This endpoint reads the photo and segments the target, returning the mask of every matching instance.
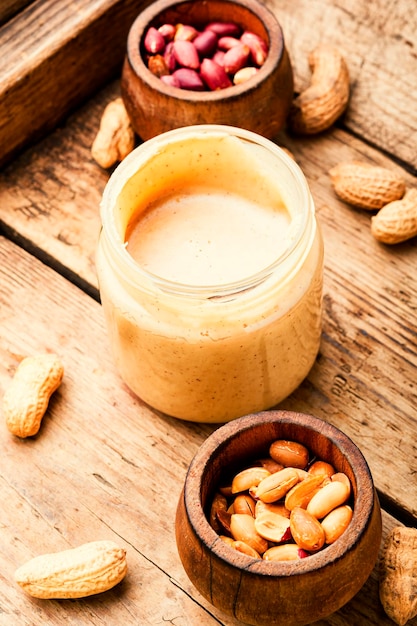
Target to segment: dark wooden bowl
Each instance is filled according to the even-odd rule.
[[[335,427],[310,415],[284,411],[266,411],[237,419],[216,430],[203,444],[190,464],[183,491],[178,504],[176,520],[176,538],[179,555],[190,580],[204,597],[217,608],[245,623],[260,626],[301,626],[326,617],[347,603],[362,587],[376,563],[381,540],[381,513],[369,468],[360,451],[350,439]],[[294,440],[306,445],[313,454],[333,464],[336,470],[347,474],[352,484],[354,513],[349,527],[333,544],[302,560],[289,562],[267,562],[240,554],[220,539],[207,521],[206,510],[224,468],[239,467],[249,460],[265,455],[271,442],[279,438]]]
[[[144,140],[174,128],[204,123],[232,125],[247,129],[270,138],[275,136],[285,123],[293,96],[293,75],[281,28],[274,16],[267,8],[256,0],[159,0],[148,7],[137,17],[129,32],[127,43],[127,52],[122,73],[121,92],[128,113],[136,133]],[[180,89],[166,85],[148,70],[140,51],[144,36],[149,26],[159,26],[165,23],[190,23],[197,26],[206,24],[211,21],[232,21],[261,36],[269,43],[269,51],[267,59],[257,75],[242,84],[211,92],[198,92]]]

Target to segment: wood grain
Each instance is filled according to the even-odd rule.
[[[347,61],[351,77],[351,100],[346,114],[342,120],[345,127],[377,147],[406,163],[415,175],[417,171],[417,157],[415,147],[417,136],[417,108],[411,104],[417,100],[417,17],[414,0],[402,0],[395,2],[388,0],[375,0],[365,3],[360,0],[283,0],[268,0],[267,4],[276,15],[282,26],[295,73],[295,90],[300,91],[309,83],[311,74],[308,65],[308,53],[320,43],[329,43],[339,48]]]
[[[44,136],[64,120],[66,116],[121,70],[128,30],[137,14],[150,1],[94,0],[38,0],[0,29],[0,165],[5,164],[24,147]],[[417,170],[416,141],[417,109],[414,105],[417,98],[417,17],[414,0],[373,0],[370,4],[357,0],[267,0],[266,4],[280,21],[294,69],[297,92],[309,83],[310,75],[307,60],[308,54],[318,43],[324,41],[338,46],[345,55],[351,75],[352,93],[350,105],[343,121],[347,128],[404,163],[415,176]]]
[[[287,51],[283,45],[282,32],[273,15],[258,2],[254,6],[251,0],[236,0],[232,3],[208,3],[204,0],[180,3],[176,0],[164,0],[157,5],[148,7],[135,21],[129,33],[127,45],[127,56],[122,70],[121,85],[122,96],[133,127],[142,140],[146,140],[174,128],[209,122],[214,124],[237,125],[272,139],[285,126],[294,93],[293,74]],[[237,86],[226,96],[224,90],[206,91],[173,90],[149,72],[140,51],[140,42],[149,25],[159,26],[168,23],[178,24],[185,21],[201,28],[208,22],[238,22],[243,31],[255,33],[265,41],[269,41],[270,60],[263,65],[249,90],[244,84]]]
[[[328,420],[346,432],[362,449],[371,467],[378,488],[382,490],[396,503],[416,516],[417,510],[417,486],[409,484],[410,463],[417,455],[414,435],[417,400],[415,373],[417,362],[416,329],[417,288],[413,270],[417,260],[417,250],[414,241],[391,248],[378,244],[370,234],[370,213],[349,207],[337,199],[331,186],[328,170],[339,161],[355,158],[387,166],[402,172],[410,185],[414,179],[382,154],[341,130],[335,129],[329,134],[309,139],[293,139],[282,133],[278,140],[292,151],[307,177],[316,205],[325,243],[324,327],[320,355],[308,378],[281,407],[313,413]],[[6,169],[0,179],[0,217],[8,233],[16,231],[50,259],[56,259],[73,278],[78,276],[94,290],[97,286],[94,263],[95,251],[100,227],[99,202],[108,175],[92,161],[89,151],[104,104],[118,92],[117,81],[71,119],[70,123],[47,138],[39,148],[30,150]],[[398,481],[393,482],[386,470],[387,460],[395,456]]]
[[[143,5],[133,0],[124,1],[120,0],[38,0],[19,13],[14,20],[7,22],[0,30],[0,166],[9,161],[22,147],[37,140],[48,133],[72,111],[109,80],[120,72],[126,45],[126,38],[131,23]]]
[[[184,568],[195,585],[206,598],[210,598],[227,613],[238,616],[244,623],[267,626],[298,626],[311,623],[336,611],[359,591],[373,569],[378,556],[381,540],[381,518],[379,505],[371,482],[368,468],[353,444],[328,424],[324,424],[312,416],[289,411],[266,411],[232,421],[221,429],[200,449],[187,474],[183,496],[179,502],[176,518],[176,532],[178,549]],[[250,562],[238,552],[231,550],[220,539],[216,543],[214,530],[204,523],[204,510],[209,510],[212,496],[219,482],[219,473],[221,485],[241,469],[249,466],[250,459],[263,457],[276,439],[293,440],[307,447],[311,457],[325,460],[348,475],[354,496],[354,515],[347,530],[333,545],[315,553],[314,558],[284,563],[254,560]],[[194,505],[201,498],[203,511]],[[256,601],[262,597],[262,612]],[[292,528],[294,509],[291,513]]]
[[[34,0],[2,0],[2,3],[0,7],[0,26],[12,18],[33,1]]]
[[[34,259],[2,240],[1,255],[1,390],[9,383],[20,356],[40,351],[56,351],[61,355],[65,368],[64,382],[52,400],[38,436],[29,440],[20,440],[11,436],[3,425],[0,436],[2,442],[1,483],[2,498],[9,503],[6,514],[1,516],[2,532],[10,535],[10,541],[3,542],[0,552],[3,573],[0,589],[10,588],[8,603],[18,607],[22,617],[29,611],[31,624],[40,623],[62,623],[62,609],[75,624],[78,614],[86,617],[85,623],[156,623],[163,617],[168,623],[184,613],[190,623],[215,623],[203,609],[191,602],[175,581],[185,577],[177,560],[173,529],[176,503],[188,463],[206,431],[198,427],[193,429],[153,413],[132,396],[118,381],[108,356],[100,306],[76,288]],[[83,543],[89,538],[112,538],[128,549],[129,575],[127,581],[113,591],[87,602],[46,603],[46,614],[43,603],[29,599],[13,586],[14,567],[38,553],[58,550]],[[155,598],[165,597],[163,612]]]
[[[2,499],[0,562],[0,626],[141,624],[151,626],[169,623],[179,626],[242,626],[214,610],[189,582],[177,555],[174,532],[175,509],[187,468],[197,449],[214,427],[182,422],[154,412],[126,389],[113,366],[98,297],[94,258],[100,228],[99,201],[110,172],[99,169],[89,153],[105,104],[121,92],[117,78],[97,94],[97,88],[118,74],[124,51],[124,37],[139,3],[116,0],[37,0],[0,29],[0,142],[8,164],[0,173],[0,235],[0,281],[0,397],[8,385],[21,356],[41,350],[58,351],[65,363],[64,383],[52,399],[38,436],[21,442],[0,427],[0,494]],[[383,512],[384,536],[401,519],[417,525],[416,443],[417,289],[414,270],[417,260],[416,239],[392,248],[375,242],[370,233],[370,215],[336,199],[327,171],[338,162],[355,158],[401,171],[409,186],[416,186],[417,93],[416,14],[413,0],[373,0],[368,4],[355,0],[267,0],[282,24],[295,71],[297,91],[310,79],[306,55],[318,41],[331,41],[345,52],[352,75],[352,98],[347,114],[334,129],[317,137],[301,140],[280,132],[277,142],[290,148],[304,172],[312,191],[325,243],[324,325],[319,357],[304,384],[278,408],[310,412],[340,427],[363,451],[384,501],[391,503],[399,518]],[[26,597],[13,581],[13,570],[37,553],[67,548],[95,538],[112,538],[128,550],[129,573],[124,582],[108,593],[83,601],[38,601]],[[376,566],[365,586],[348,604],[318,626],[391,625],[378,600],[378,570]],[[17,151],[48,133],[52,127],[56,130],[10,163]],[[67,114],[94,92],[95,96],[68,119]],[[97,59],[109,60],[104,70]],[[417,626],[416,617],[408,625]]]
[[[127,625],[172,623],[178,626],[213,625],[238,626],[239,622],[216,611],[198,594],[185,575],[177,554],[174,532],[175,509],[187,468],[198,447],[213,429],[207,426],[182,422],[155,413],[130,394],[117,377],[108,351],[100,306],[75,286],[9,241],[0,237],[0,391],[6,389],[21,356],[39,351],[55,351],[62,356],[65,367],[64,382],[53,397],[37,437],[21,440],[10,435],[5,427],[0,428],[0,491],[3,505],[1,516],[2,540],[0,550],[1,579],[0,584],[0,624],[7,626],[40,626],[46,624],[123,624]],[[96,538],[113,539],[127,550],[129,571],[123,583],[105,594],[77,601],[42,601],[29,598],[13,583],[13,573],[17,567],[37,554],[64,549]],[[318,626],[350,626],[353,622],[389,626],[378,600],[378,572],[376,567],[362,590],[343,608]],[[384,513],[384,535],[398,522]]]

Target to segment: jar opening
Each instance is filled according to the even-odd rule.
[[[110,179],[103,196],[102,207],[103,228],[129,272],[141,275],[164,291],[210,298],[229,296],[250,289],[267,279],[291,254],[301,240],[314,210],[306,182],[296,163],[272,142],[249,131],[225,126],[203,125],[169,131],[142,144],[122,162]]]

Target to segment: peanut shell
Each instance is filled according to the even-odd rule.
[[[417,615],[417,528],[398,527],[392,529],[386,540],[383,556],[380,565],[380,572],[379,593],[381,602],[387,615],[399,626],[403,626],[411,619]]]
[[[400,243],[417,236],[417,188],[412,188],[407,191],[402,199],[388,203],[371,219],[371,234],[379,241],[386,244],[395,244]]]
[[[30,595],[37,598],[49,599],[80,598],[103,592],[118,584],[124,577],[127,571],[126,552],[112,541],[105,540],[87,543],[75,548],[55,553],[41,555],[34,558],[16,570],[15,575],[16,582]]]
[[[51,395],[60,386],[64,372],[63,366],[58,356],[54,354],[41,354],[24,358],[19,365],[14,376],[11,384],[3,396],[3,413],[8,430],[13,434],[22,438],[36,435],[40,429],[41,421],[47,409]]]
[[[371,210],[378,210],[388,203],[402,198],[405,192],[405,182],[399,174],[387,168],[359,161],[352,161],[340,163],[331,169],[329,173],[336,195],[342,200],[355,207]]]
[[[117,98],[106,106],[101,118],[99,130],[93,142],[91,149],[92,158],[104,169],[109,168],[118,162],[123,160],[133,149],[135,145],[135,134],[123,102],[122,98]]]
[[[329,45],[321,44],[309,54],[309,63],[312,73],[310,85],[295,98],[291,107],[288,120],[289,126],[294,133],[308,135],[319,133],[327,129],[340,117],[347,107],[350,94],[350,80],[348,68],[342,54],[335,48]]]

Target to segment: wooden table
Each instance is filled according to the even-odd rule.
[[[53,131],[42,122],[28,140],[43,134],[43,139],[33,147],[19,139],[20,154],[7,159],[0,175],[0,390],[4,393],[22,356],[51,350],[60,354],[65,366],[64,382],[53,398],[38,435],[23,441],[10,435],[5,426],[0,428],[0,528],[0,626],[74,625],[115,625],[236,626],[240,623],[218,612],[199,595],[185,574],[177,554],[174,533],[175,510],[187,467],[201,443],[216,427],[182,422],[153,411],[125,388],[114,368],[99,302],[94,260],[100,226],[99,201],[108,176],[90,157],[90,148],[105,104],[120,93],[117,75],[92,96],[77,83],[72,115],[68,117],[69,104],[58,99]],[[417,526],[417,334],[416,239],[391,248],[377,243],[370,234],[370,214],[336,200],[327,171],[338,162],[356,158],[401,172],[409,185],[417,185],[417,17],[414,0],[370,0],[269,0],[268,4],[282,24],[294,68],[297,91],[308,81],[307,53],[321,41],[333,43],[343,51],[351,72],[352,96],[347,115],[330,132],[308,139],[295,139],[283,133],[276,141],[292,150],[311,187],[325,241],[324,327],[320,353],[308,379],[279,407],[310,412],[338,426],[357,443],[369,463],[383,508],[384,536],[395,525]],[[13,581],[14,569],[37,554],[61,550],[100,538],[114,540],[127,550],[129,573],[121,584],[105,594],[75,601],[45,601],[28,598]],[[363,589],[339,612],[318,624],[334,625],[391,624],[378,600],[378,570],[377,566]],[[120,1],[102,0],[102,12],[97,1],[79,4],[71,19],[88,22],[90,41],[105,25],[118,36],[117,63],[120,68],[127,11],[123,12],[123,29],[117,19]],[[44,3],[46,14],[60,3],[33,2],[7,25],[9,35],[19,19],[36,32],[30,18]],[[14,122],[9,109],[0,99],[0,128]],[[69,65],[83,53],[66,37],[65,42]],[[39,45],[26,55],[29,66],[40,49]],[[16,137],[25,125],[18,123]]]

